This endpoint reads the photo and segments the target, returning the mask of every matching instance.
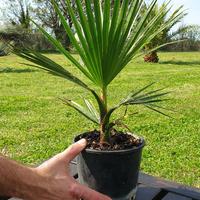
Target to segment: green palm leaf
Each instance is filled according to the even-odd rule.
[[[170,99],[165,99],[161,98],[163,97],[170,93],[171,92],[160,92],[165,89],[163,88],[159,89],[148,92],[143,92],[146,90],[155,83],[152,83],[135,92],[131,92],[121,103],[119,103],[118,107],[124,105],[124,106],[133,105],[146,105],[144,106],[150,105],[148,106],[153,107],[153,103],[169,100]]]
[[[67,99],[59,99],[63,101],[63,103],[75,109],[76,110],[85,117],[91,121],[97,124],[101,123],[100,122],[100,118],[95,108],[92,103],[88,100],[84,99],[84,100],[86,107],[84,107],[77,103],[71,100]]]
[[[53,61],[47,57],[37,52],[36,52],[29,50],[23,50],[23,51],[15,49],[15,54],[35,64],[35,65],[25,63],[27,65],[41,69],[42,69],[56,76],[58,76],[66,79],[88,90],[90,90],[88,86],[82,81],[73,75],[72,74],[57,63]]]
[[[179,18],[183,15],[182,8],[183,7],[177,8],[166,23],[160,26],[163,17],[171,10],[166,8],[167,4],[162,9],[160,13],[152,19],[151,14],[158,0],[153,0],[146,12],[142,16],[140,11],[142,6],[143,0],[129,1],[131,0],[123,1],[122,5],[119,1],[115,1],[113,6],[111,9],[111,0],[105,0],[103,4],[100,0],[85,0],[85,11],[84,11],[80,0],[75,1],[77,9],[78,19],[71,5],[69,0],[66,0],[69,12],[73,22],[75,30],[78,36],[79,41],[75,38],[74,33],[69,26],[57,4],[52,0],[52,2],[68,35],[73,45],[82,59],[83,65],[80,64],[69,52],[64,49],[60,43],[56,40],[42,28],[37,25],[40,30],[50,42],[74,64],[80,71],[96,85],[105,90],[110,83],[127,64],[141,49],[159,33],[174,23]]]
[[[169,115],[162,111],[163,110],[172,111],[156,104],[170,99],[162,98],[164,97],[171,92],[162,92],[165,88],[158,89],[156,90],[152,90],[148,92],[145,92],[147,89],[151,87],[154,83],[152,83],[144,87],[137,91],[133,91],[129,93],[127,97],[122,100],[119,104],[109,110],[103,120],[105,125],[105,126],[109,126],[110,117],[115,110],[116,110],[122,106],[139,105],[145,106],[145,107],[150,109],[162,115],[170,117]]]
[[[44,29],[34,22],[33,22],[39,29],[44,35],[53,46],[57,49],[71,61],[84,75],[92,81],[93,81],[93,80],[89,73],[85,70],[84,66],[83,66],[69,53],[61,44],[61,43],[54,38],[47,32]],[[23,53],[23,49],[19,50]],[[74,34],[72,33],[71,33],[72,35]]]

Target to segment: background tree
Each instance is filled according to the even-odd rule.
[[[31,23],[30,17],[31,19],[31,0],[5,0],[4,3],[5,7],[2,11],[4,15],[4,19],[5,23],[4,27],[1,31],[4,35],[11,36],[12,36],[9,40],[8,39],[1,40],[1,42],[6,49],[8,42],[9,41],[14,41],[16,45],[21,46],[25,43],[25,38],[31,38],[27,36],[27,35],[31,34],[32,30]],[[16,35],[16,38],[12,37]],[[20,36],[20,40],[19,38],[18,36]]]
[[[169,50],[188,51],[188,50],[192,51],[196,51],[200,50],[200,26],[198,25],[181,25],[177,30],[176,32],[171,34],[171,39],[174,40],[185,40],[185,41],[174,45],[170,48],[166,49]]]
[[[36,4],[36,6],[33,10],[35,14],[35,18],[39,21],[41,25],[50,31],[54,34],[57,40],[61,42],[63,46],[67,49],[69,49],[70,44],[70,40],[67,34],[66,33],[57,13],[56,13],[54,8],[50,0],[34,0]],[[68,12],[65,0],[57,0],[58,5],[66,19],[71,29],[72,27],[72,21],[70,16]],[[73,1],[71,1],[72,6],[75,10],[75,2]]]
[[[1,32],[7,35],[16,35],[21,37],[11,38],[10,42],[11,41],[12,41],[14,46],[17,47],[24,47],[40,51],[47,50],[55,50],[47,41],[44,36],[40,33],[36,27],[35,28],[32,22],[31,23],[31,18],[35,21],[39,20],[37,19],[33,13],[34,10],[41,5],[34,3],[34,1],[32,0],[5,0],[4,5],[5,3],[5,7],[3,11],[5,17],[4,22],[5,20],[5,24],[3,30],[1,30]],[[7,46],[8,42],[7,41],[9,40],[1,40],[1,43],[3,47]],[[46,14],[45,12],[44,15]]]
[[[169,38],[171,29],[185,17],[186,13],[184,12],[182,13],[180,13],[180,14],[173,23],[161,32],[149,43],[145,45],[145,51],[149,52],[148,51],[155,48],[163,43],[166,43],[171,41],[170,36]],[[161,5],[158,4],[154,7],[150,17],[150,19],[152,19],[160,13],[161,13],[160,27],[161,26],[164,24],[167,24],[176,14],[179,10],[183,9],[183,6],[181,6],[173,12],[171,13],[169,13],[170,8],[169,3],[164,3]],[[144,61],[147,62],[152,62],[157,63],[159,60],[159,58],[157,54],[157,51],[156,50],[148,53],[144,56]],[[141,14],[143,14],[145,10],[149,9],[147,3],[144,3],[143,7],[141,10]],[[148,24],[148,20],[146,23]]]
[[[29,0],[5,0],[4,3],[6,4],[6,8],[4,12],[4,15],[7,21],[14,26],[17,26],[27,30],[30,29],[31,25],[30,16],[31,5],[31,1]]]

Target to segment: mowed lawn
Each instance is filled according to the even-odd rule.
[[[143,153],[143,157],[141,169],[146,173],[172,180],[192,186],[200,187],[200,53],[160,53],[160,64],[145,64],[141,58],[131,62],[109,87],[109,105],[111,106],[119,101],[133,89],[137,90],[152,82],[157,82],[152,88],[156,88],[167,87],[166,91],[172,91],[169,96],[171,100],[163,103],[164,106],[170,108],[176,112],[168,113],[174,118],[168,118],[143,108],[144,107],[130,107],[128,112],[129,116],[124,119],[124,123],[134,132],[142,136],[146,139],[146,146]],[[58,97],[65,97],[80,102],[80,97],[84,97],[92,99],[92,96],[82,89],[75,85],[63,79],[57,78],[45,73],[40,70],[28,67],[23,64],[25,61],[13,55],[5,57],[0,57],[0,153],[27,164],[38,164],[66,148],[72,142],[74,135],[92,129],[97,128],[95,126],[70,108],[67,107],[61,103]],[[85,79],[64,57],[58,54],[49,54],[48,56],[60,63],[78,76],[83,80]],[[123,109],[117,113],[115,113],[114,118],[120,117],[123,113]]]

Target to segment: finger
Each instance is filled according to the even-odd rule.
[[[82,139],[77,142],[68,147],[66,150],[58,155],[59,157],[59,159],[61,159],[66,162],[68,163],[76,157],[80,152],[86,148],[87,142],[85,139]]]
[[[79,184],[77,184],[73,191],[75,197],[80,198],[78,199],[91,200],[110,200],[112,199],[107,196],[93,190],[83,185]]]

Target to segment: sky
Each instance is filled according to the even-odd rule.
[[[176,8],[180,6],[180,5],[184,5],[184,8],[188,10],[186,11],[188,14],[184,19],[182,23],[185,24],[196,24],[200,25],[200,0],[171,0],[173,6],[174,4],[174,8]],[[164,2],[164,0],[158,0],[159,4],[160,3]]]
[[[181,5],[184,5],[184,8],[187,9],[188,14],[184,19],[182,23],[183,24],[196,24],[200,25],[200,0],[172,0],[172,4],[174,5],[174,8],[176,8]],[[3,23],[3,15],[0,10],[0,25],[4,24]],[[3,8],[5,0],[0,0],[0,8]],[[161,3],[165,1],[166,0],[158,0],[159,3]]]

